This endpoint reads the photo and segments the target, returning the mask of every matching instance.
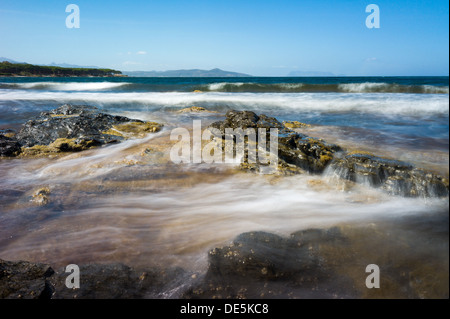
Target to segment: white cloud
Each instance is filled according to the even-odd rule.
[[[365,62],[373,62],[379,60],[375,57],[370,57],[366,59]]]
[[[139,51],[135,54],[140,55],[145,55],[148,53],[145,51]]]

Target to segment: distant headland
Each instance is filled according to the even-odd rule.
[[[111,77],[124,76],[121,71],[111,69],[93,68],[79,68],[52,66],[42,66],[24,63],[13,63],[6,61],[0,63],[0,76],[24,76],[47,77]]]

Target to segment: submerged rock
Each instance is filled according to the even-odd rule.
[[[184,108],[180,110],[177,111],[177,113],[215,113],[217,112],[208,110],[205,108],[204,107],[192,106],[193,107]]]
[[[43,112],[37,117],[25,123],[13,139],[0,135],[0,151],[3,156],[12,156],[22,153],[22,156],[37,156],[63,152],[76,152],[102,145],[119,142],[132,137],[143,138],[146,134],[159,131],[163,125],[152,122],[146,122],[121,116],[117,116],[103,113],[93,106],[81,105],[73,105],[67,104],[55,109],[47,112]]]
[[[391,194],[412,197],[420,196],[425,197],[436,196],[440,197],[449,195],[449,184],[448,179],[433,173],[416,168],[412,165],[404,162],[377,157],[369,153],[361,152],[357,153],[350,153],[343,157],[335,159],[329,169],[334,172],[340,177],[352,181],[369,185],[374,187],[378,187],[386,191]]]
[[[49,197],[51,193],[51,192],[49,187],[43,187],[34,192],[34,193],[31,200],[33,202],[40,206],[43,206],[48,204],[50,200]]]
[[[321,254],[321,244],[345,244],[345,239],[341,234],[339,228],[332,228],[324,230],[312,229],[297,232],[287,238],[265,232],[254,232],[244,233],[238,236],[231,245],[214,249],[209,252],[209,266],[206,276],[195,286],[186,292],[184,298],[286,298],[293,297],[294,292],[299,293],[299,288],[304,296],[312,296],[320,291],[321,297],[338,292],[331,287],[325,288],[335,276],[333,270],[325,263]],[[352,293],[351,282],[347,282],[343,279],[339,289],[346,289],[348,293]]]
[[[333,159],[335,154],[336,153],[343,150],[338,146],[333,144],[329,144],[322,140],[314,138],[301,134],[292,134],[288,136],[279,138],[279,157],[287,163],[292,164],[305,170],[312,173],[321,173]]]

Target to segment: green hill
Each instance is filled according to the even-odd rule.
[[[0,63],[0,76],[34,76],[67,77],[83,77],[88,76],[101,77],[120,76],[122,75],[121,71],[110,69],[88,68],[69,68],[53,66],[41,66],[24,63],[12,63],[5,61]]]

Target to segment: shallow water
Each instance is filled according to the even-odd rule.
[[[90,104],[114,114],[163,123],[165,127],[161,132],[119,144],[56,158],[0,160],[0,258],[7,260],[25,260],[49,263],[57,267],[70,264],[121,262],[136,267],[155,265],[166,267],[176,266],[204,274],[208,265],[208,250],[231,243],[238,234],[251,231],[265,231],[285,236],[299,230],[340,225],[352,240],[351,248],[361,251],[362,241],[371,248],[360,256],[359,264],[373,258],[382,263],[394,264],[420,273],[431,287],[448,269],[448,198],[406,198],[388,195],[372,188],[339,180],[327,175],[269,176],[238,172],[233,164],[172,164],[168,155],[173,142],[168,139],[171,129],[179,126],[192,128],[192,120],[202,120],[203,127],[214,121],[222,119],[225,111],[231,109],[250,110],[276,117],[280,120],[297,120],[313,125],[298,131],[308,135],[321,138],[350,150],[358,149],[372,152],[377,155],[403,160],[448,177],[449,146],[448,127],[448,94],[441,94],[447,83],[438,82],[430,84],[441,87],[431,94],[381,92],[373,93],[381,85],[346,86],[346,93],[337,91],[324,93],[298,92],[216,92],[198,93],[186,92],[199,84],[179,83],[184,88],[174,92],[149,92],[145,83],[139,87],[114,83],[44,83],[40,80],[24,81],[16,86],[0,86],[0,128],[16,128],[30,117],[68,102]],[[31,201],[33,192],[47,186],[51,191],[49,204],[42,207]],[[203,106],[218,113],[180,114],[175,110],[192,105]],[[354,265],[344,257],[341,266],[335,266],[341,274],[356,277]],[[438,276],[427,277],[419,263],[425,256],[429,261],[427,266],[440,270]],[[339,261],[348,247],[332,247],[327,255]],[[222,80],[200,84],[209,86],[209,91],[222,90]],[[438,288],[432,296],[448,296],[448,286]],[[431,85],[422,81],[403,85]],[[374,233],[361,231],[358,227],[374,229]],[[426,241],[418,243],[420,234],[425,234]],[[431,222],[438,217],[440,222]]]

